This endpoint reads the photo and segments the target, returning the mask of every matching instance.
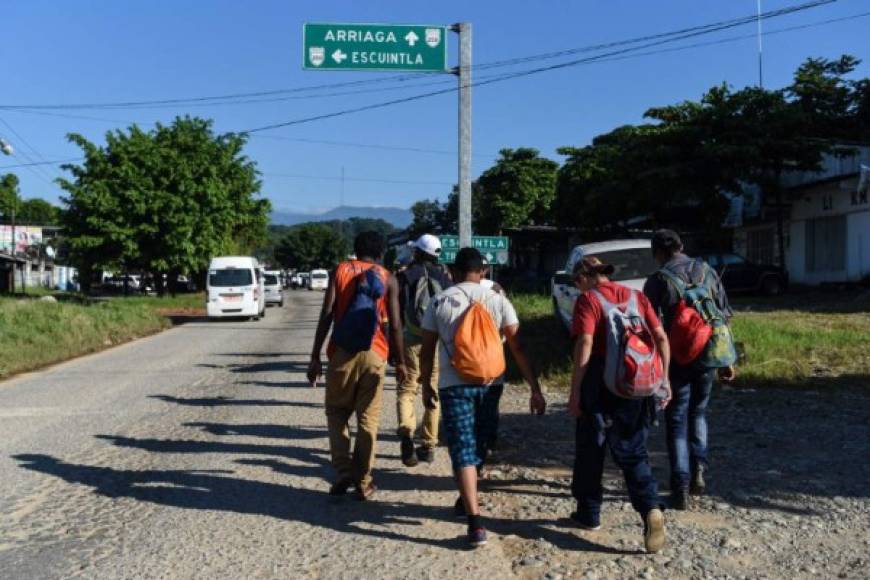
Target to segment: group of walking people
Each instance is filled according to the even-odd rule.
[[[377,490],[372,475],[386,366],[392,363],[396,372],[398,432],[402,463],[409,467],[434,460],[439,440],[439,424],[443,429],[459,495],[453,510],[468,521],[467,538],[472,547],[487,542],[476,491],[481,469],[497,439],[500,398],[504,388],[505,350],[509,351],[530,390],[530,412],[543,415],[547,405],[535,373],[519,341],[518,315],[503,289],[487,278],[488,265],[478,250],[466,247],[457,252],[451,273],[438,263],[442,247],[437,236],[426,234],[415,241],[412,262],[394,275],[380,264],[386,249],[384,237],[374,232],[362,232],[354,242],[355,258],[338,264],[324,298],[307,375],[313,387],[323,372],[320,354],[328,335],[325,404],[332,464],[337,474],[328,494],[341,497],[353,490],[359,500],[369,500]],[[671,479],[670,508],[688,510],[690,494],[704,494],[707,459],[706,408],[717,372],[721,381],[734,379],[734,348],[728,324],[732,312],[717,274],[702,261],[685,256],[679,236],[671,230],[658,230],[651,239],[652,252],[661,269],[650,277],[642,293],[609,280],[616,267],[586,255],[573,268],[574,283],[581,292],[576,302],[571,333],[575,340],[568,410],[576,419],[576,444],[572,489],[578,508],[570,516],[582,529],[600,528],[603,465],[607,447],[624,475],[632,505],[642,518],[646,551],[656,553],[665,545],[663,506],[646,449],[649,428],[660,410],[665,412]],[[421,393],[424,407],[418,447],[413,441],[417,428],[415,404]],[[357,431],[352,452],[349,420],[357,416]]]

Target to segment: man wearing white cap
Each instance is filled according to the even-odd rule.
[[[440,411],[437,405],[433,409],[426,408],[423,416],[421,433],[422,445],[415,450],[413,437],[418,425],[415,410],[416,399],[420,390],[420,352],[422,341],[421,321],[431,299],[442,290],[452,285],[452,281],[444,268],[437,263],[441,252],[441,243],[438,237],[426,233],[413,243],[413,258],[411,264],[398,275],[400,306],[404,331],[404,355],[407,370],[404,381],[398,385],[397,399],[398,433],[401,439],[401,460],[407,466],[414,466],[420,461],[433,462],[434,450],[438,443],[438,430]]]

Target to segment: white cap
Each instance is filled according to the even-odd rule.
[[[439,257],[441,252],[441,243],[438,237],[430,234],[424,234],[414,242],[414,247],[431,256],[435,257]]]

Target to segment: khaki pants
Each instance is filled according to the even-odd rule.
[[[413,436],[417,426],[415,407],[417,397],[421,390],[420,380],[421,376],[420,357],[422,345],[406,345],[404,353],[407,373],[405,380],[397,388],[397,414],[399,426],[398,431],[399,436]],[[438,445],[438,433],[440,413],[440,408],[436,405],[435,409],[425,408],[422,423],[422,439],[424,447],[433,448]],[[438,374],[438,354],[436,349],[432,379],[432,386],[437,390]]]
[[[349,479],[362,487],[370,485],[381,409],[386,362],[370,350],[352,354],[338,348],[329,362],[326,378],[325,407],[327,419],[332,463],[338,474],[339,479]],[[357,419],[357,431],[353,454],[350,453],[351,442],[349,428],[350,418],[354,413]]]

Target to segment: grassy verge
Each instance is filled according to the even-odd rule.
[[[794,296],[756,301],[747,298],[736,302],[738,310],[733,321],[734,334],[745,355],[738,368],[738,385],[755,387],[764,386],[813,387],[838,386],[870,387],[870,297],[860,293],[849,295],[840,293]],[[521,323],[521,336],[533,362],[548,385],[566,387],[570,378],[570,361],[568,341],[565,332],[553,315],[551,300],[547,295],[512,295]],[[519,377],[512,367],[509,371],[514,381]]]
[[[141,297],[91,301],[79,296],[61,296],[59,302],[46,302],[34,299],[0,298],[0,379],[106,348],[163,330],[171,325],[167,312],[185,309],[202,308],[203,297],[197,294],[166,298]]]

